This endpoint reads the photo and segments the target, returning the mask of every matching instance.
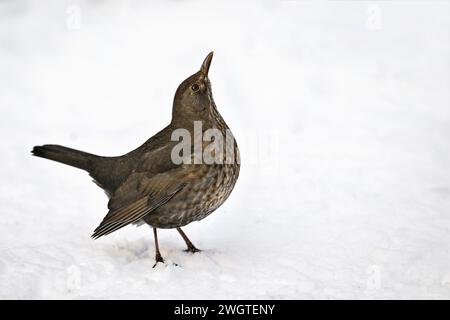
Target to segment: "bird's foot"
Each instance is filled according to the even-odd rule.
[[[188,248],[184,250],[184,252],[193,253],[200,252],[202,251],[194,246],[189,246]]]
[[[156,261],[156,262],[153,266],[154,269],[158,264],[158,263],[162,263],[163,265],[167,267],[167,265],[165,261]],[[181,267],[180,265],[174,262],[171,262],[171,264],[175,267]]]
[[[164,260],[160,254],[156,254],[155,259],[156,262],[155,263],[153,266],[154,269],[156,267],[158,263],[160,263],[164,264]]]

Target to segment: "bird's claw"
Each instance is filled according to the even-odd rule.
[[[154,269],[156,267],[158,263],[160,263],[164,264],[164,260],[160,254],[157,254],[155,258],[155,262],[156,261],[154,265],[153,266]]]
[[[163,261],[156,261],[156,262],[153,266],[152,268],[154,268],[159,264],[157,263],[161,263],[166,266],[166,263]],[[174,262],[172,262],[172,265],[175,267],[180,267],[180,265]]]
[[[188,247],[188,248],[184,250],[184,252],[193,253],[201,252],[202,251],[194,246],[190,247]]]

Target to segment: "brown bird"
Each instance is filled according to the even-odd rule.
[[[213,55],[212,51],[205,59],[199,71],[189,77],[180,84],[174,96],[171,123],[136,149],[124,155],[115,157],[104,157],[57,145],[46,145],[33,147],[32,155],[57,161],[87,171],[97,185],[104,189],[109,198],[108,207],[109,211],[91,237],[95,239],[111,233],[129,224],[139,224],[146,223],[152,227],[155,241],[156,263],[164,261],[160,254],[157,236],[157,228],[176,228],[186,243],[188,252],[195,252],[199,251],[188,238],[181,228],[189,223],[203,219],[223,204],[230,194],[238,178],[240,167],[238,147],[227,125],[217,109],[213,97],[208,74]],[[181,145],[179,139],[183,134],[190,138]],[[206,152],[207,148],[210,152],[208,159]]]

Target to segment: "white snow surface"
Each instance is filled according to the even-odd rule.
[[[132,299],[347,299],[450,299],[450,1],[263,1],[259,2],[147,1],[0,1],[0,163],[0,299]],[[184,252],[184,243],[175,230],[159,230],[160,246],[167,263],[154,268],[154,247],[151,228],[129,226],[96,241],[89,237],[107,212],[107,198],[83,171],[29,155],[33,146],[51,142],[103,155],[120,155],[135,148],[170,122],[172,99],[177,85],[198,68],[208,51],[216,51],[210,72],[216,103],[240,144],[242,164],[240,178],[229,200],[208,218],[185,227],[185,232],[203,252],[193,255]]]

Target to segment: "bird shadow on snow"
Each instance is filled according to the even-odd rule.
[[[152,267],[155,262],[155,245],[143,237],[139,239],[133,240],[122,239],[110,244],[106,244],[100,249],[110,262],[116,264],[124,266],[134,264],[147,264]],[[202,251],[195,253],[184,252],[184,247],[169,242],[161,250],[165,263],[159,263],[152,269],[157,270],[163,268],[189,268],[198,264],[203,264],[208,263],[214,265],[219,266],[217,259],[221,260],[223,253],[219,251],[211,249],[202,249]]]

